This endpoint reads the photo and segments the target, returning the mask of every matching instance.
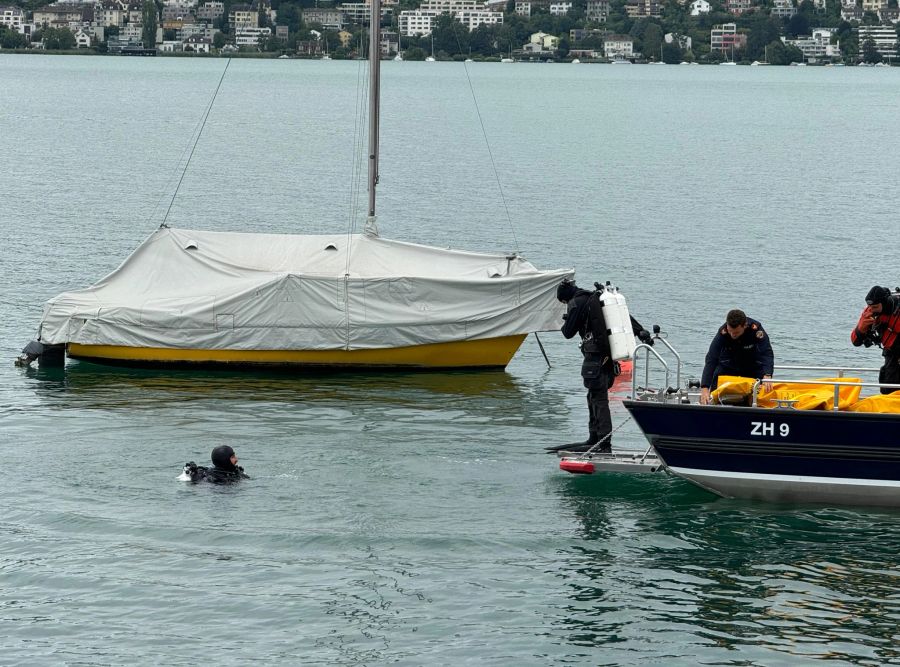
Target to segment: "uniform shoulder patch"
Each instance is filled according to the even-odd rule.
[[[758,330],[756,334],[757,339],[761,339],[765,338],[765,332],[761,330]]]
[[[756,330],[759,328],[758,324],[754,323],[752,324],[751,325],[751,329],[755,331]]]

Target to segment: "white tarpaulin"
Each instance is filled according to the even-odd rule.
[[[283,350],[373,349],[487,338],[559,329],[564,308],[555,298],[556,285],[572,271],[540,271],[520,257],[441,249],[362,235],[279,235],[211,232],[161,228],[144,241],[119,268],[89,288],[66,292],[45,303],[40,339],[46,344],[75,343],[90,345],[192,349]]]

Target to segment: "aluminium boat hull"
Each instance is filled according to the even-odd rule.
[[[134,347],[69,343],[66,351],[70,358],[107,365],[141,367],[244,368],[334,370],[374,369],[393,370],[419,370],[501,368],[506,367],[527,335],[523,334],[491,338],[390,348],[351,350],[216,350]]]
[[[629,400],[624,403],[664,464],[670,472],[722,496],[780,502],[801,502],[900,507],[900,415],[724,406],[704,406]]]

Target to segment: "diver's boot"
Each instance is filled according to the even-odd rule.
[[[595,432],[590,432],[589,437],[586,441],[573,443],[546,448],[546,451],[551,452],[565,451],[578,452],[583,452],[588,450],[599,441],[599,435]]]

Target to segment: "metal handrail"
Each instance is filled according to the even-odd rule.
[[[752,407],[758,407],[757,395],[760,384],[772,383],[818,385],[827,386],[834,386],[834,392],[833,411],[839,411],[839,387],[844,386],[875,387],[880,388],[900,389],[900,384],[892,384],[873,382],[858,382],[809,380],[784,380],[776,378],[766,378],[762,379],[757,379],[754,383],[751,390],[752,400]]]
[[[681,376],[682,360],[680,355],[670,343],[664,338],[657,334],[654,339],[662,342],[672,353],[675,357],[677,362],[676,369],[676,382],[675,387],[680,390],[681,388]],[[666,383],[668,390],[668,377]]]
[[[794,370],[805,371],[828,372],[837,372],[839,377],[843,377],[843,372],[851,372],[855,373],[864,372],[878,372],[881,368],[866,368],[839,366],[810,366],[776,365],[774,370]]]
[[[652,353],[662,364],[665,370],[665,380],[666,390],[669,386],[669,365],[651,346],[642,343],[636,346],[632,356],[633,360],[632,381],[632,398],[637,398],[637,371],[638,354],[640,350],[644,350],[648,352],[645,362],[645,387],[649,386],[649,353]]]

